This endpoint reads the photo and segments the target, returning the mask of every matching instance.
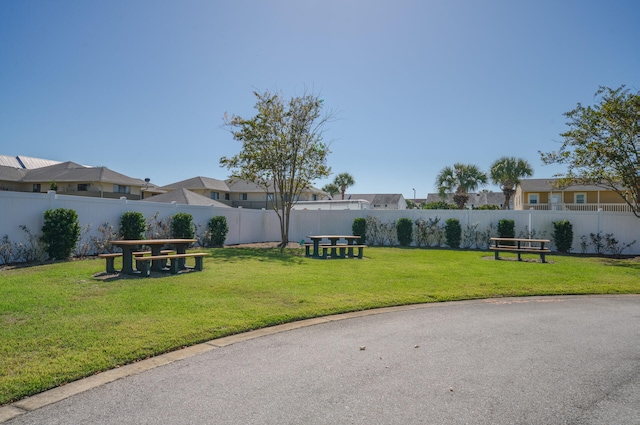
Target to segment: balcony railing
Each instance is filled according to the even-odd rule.
[[[596,211],[600,210],[610,212],[631,212],[631,208],[625,203],[593,203],[581,204],[559,203],[549,203],[547,204],[524,204],[524,210],[532,209],[537,210],[564,211]]]

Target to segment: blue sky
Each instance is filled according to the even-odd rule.
[[[592,105],[599,85],[640,89],[640,2],[633,0],[580,1],[564,0],[393,0],[236,0],[232,1],[160,0],[5,0],[0,2],[0,154],[32,156],[103,167],[162,185],[197,176],[225,179],[229,171],[219,166],[220,157],[236,154],[242,146],[221,126],[224,113],[253,116],[254,90],[281,91],[286,98],[312,91],[324,99],[325,109],[337,111],[339,117],[326,128],[325,139],[331,141],[329,163],[334,173],[349,172],[357,181],[351,193],[402,193],[408,198],[423,198],[434,189],[435,176],[443,167],[459,162],[476,164],[486,171],[494,160],[507,154],[529,160],[537,178],[551,177],[563,168],[541,165],[538,152],[557,149],[566,126],[563,114],[579,102]],[[315,183],[319,188],[334,177]]]

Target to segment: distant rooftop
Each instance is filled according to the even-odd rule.
[[[20,155],[14,157],[5,155],[0,155],[0,165],[23,169],[35,169],[57,164],[61,163],[60,161],[38,158]]]

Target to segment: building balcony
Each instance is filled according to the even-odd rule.
[[[610,212],[631,212],[630,206],[625,203],[587,203],[583,204],[567,203],[548,203],[544,204],[524,204],[522,209],[527,210],[533,209],[534,210],[561,211],[596,211],[600,210]]]

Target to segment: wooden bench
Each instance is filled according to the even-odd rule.
[[[545,255],[551,252],[549,248],[545,248],[545,244],[550,243],[550,240],[542,239],[510,238],[491,238],[490,250],[494,251],[496,260],[500,260],[499,253],[502,252],[509,252],[517,254],[518,261],[522,261],[521,255],[524,253],[527,254],[536,254],[540,255],[541,262],[545,264],[546,260]]]
[[[329,250],[338,250],[339,254],[336,253],[335,258],[356,258],[354,255],[354,248],[357,248],[358,250],[357,258],[361,259],[363,258],[363,251],[368,245],[354,245],[342,244],[332,245],[328,243],[319,243],[319,249],[322,249],[322,255],[318,255],[318,258],[326,259],[328,257],[333,258],[335,257],[329,256]],[[315,245],[312,243],[304,243],[303,245],[305,248],[305,257],[312,257],[310,250]]]
[[[115,258],[122,257],[123,253],[105,253],[103,254],[99,254],[98,257],[101,258],[105,258],[106,260],[106,272],[110,274],[116,273],[117,271],[115,270],[114,263]]]
[[[203,257],[208,256],[208,253],[194,252],[196,253],[174,254],[151,256],[139,256],[135,258],[137,270],[144,276],[150,276],[151,262],[155,260],[169,260],[170,262],[169,270],[171,274],[177,274],[181,268],[181,264],[185,264],[181,260],[192,257],[195,259],[195,266],[192,268],[197,271],[203,271]]]

